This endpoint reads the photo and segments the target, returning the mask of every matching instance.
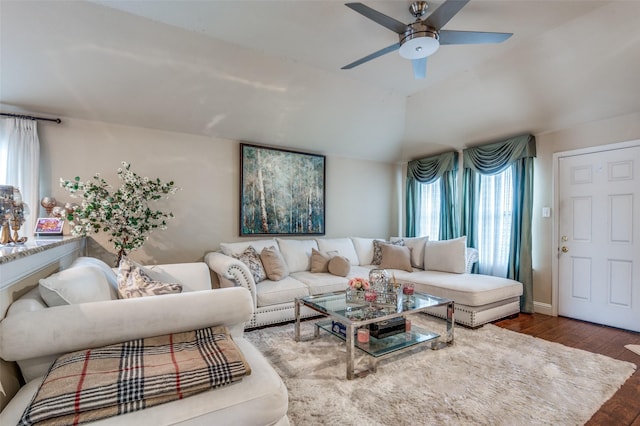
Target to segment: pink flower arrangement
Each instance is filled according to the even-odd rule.
[[[351,279],[348,284],[349,284],[350,288],[357,290],[366,290],[370,288],[370,284],[369,281],[363,278],[356,277]]]

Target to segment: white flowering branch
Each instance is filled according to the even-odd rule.
[[[115,192],[110,191],[114,188],[97,174],[90,180],[82,182],[78,176],[71,180],[60,179],[60,186],[69,192],[72,197],[82,196],[82,204],[66,216],[70,223],[72,234],[84,236],[102,231],[109,234],[109,240],[118,252],[117,262],[130,251],[140,248],[154,229],[166,229],[166,220],[174,216],[171,212],[164,212],[150,207],[150,203],[175,193],[177,189],[172,181],[163,184],[159,179],[151,180],[147,177],[141,177],[130,170],[130,164],[122,161],[122,167],[117,170],[118,177],[123,183]]]

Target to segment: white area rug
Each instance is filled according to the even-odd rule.
[[[631,351],[639,355],[640,355],[640,345],[636,345],[628,344],[630,345],[625,345],[625,349],[626,348]]]
[[[455,327],[455,345],[436,351],[425,349],[381,361],[377,373],[351,381],[345,379],[345,345],[340,340],[323,332],[318,340],[295,343],[293,339],[294,325],[290,324],[245,333],[246,337],[256,345],[272,363],[285,382],[289,391],[289,419],[293,425],[538,425],[580,425],[585,423],[615,392],[636,369],[634,364],[591,353],[488,325],[476,330]],[[444,322],[424,315],[413,316],[413,323],[444,334]],[[308,321],[303,324],[303,336],[313,336],[312,323]],[[360,357],[363,366],[367,365],[366,358]]]

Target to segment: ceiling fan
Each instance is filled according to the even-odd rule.
[[[470,0],[447,0],[425,19],[420,18],[426,14],[427,6],[426,1],[415,1],[409,6],[409,11],[417,19],[413,23],[405,24],[379,12],[361,3],[345,3],[348,7],[381,25],[398,34],[399,38],[398,42],[377,51],[345,66],[340,69],[350,69],[388,53],[398,50],[401,57],[412,60],[414,75],[415,79],[424,79],[426,74],[427,57],[436,52],[441,45],[499,43],[509,38],[513,33],[505,33],[445,30],[442,29]]]

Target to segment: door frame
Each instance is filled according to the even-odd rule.
[[[551,315],[558,316],[559,304],[559,214],[558,210],[559,202],[559,161],[561,158],[614,150],[622,149],[640,146],[640,139],[630,141],[601,145],[585,148],[553,153],[553,183],[552,187],[553,195],[553,230],[551,251],[552,255],[552,286]]]

